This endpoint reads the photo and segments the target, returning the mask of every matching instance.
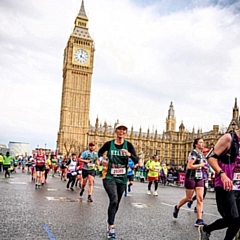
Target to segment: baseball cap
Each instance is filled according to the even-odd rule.
[[[89,145],[90,146],[95,146],[95,143],[94,142],[90,142]]]
[[[211,150],[207,148],[203,148],[202,152],[205,153],[207,153]]]
[[[115,129],[118,129],[120,127],[125,127],[127,131],[127,129],[128,129],[126,125],[118,123],[117,123],[115,127]]]

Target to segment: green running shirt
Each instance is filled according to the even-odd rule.
[[[114,143],[115,140],[112,140],[110,144],[110,148],[107,154],[107,156],[109,160],[107,169],[103,169],[103,178],[108,179],[114,179],[116,182],[124,184],[127,184],[127,173],[128,157],[119,150],[121,149],[116,148],[115,144]],[[124,149],[128,150],[127,143],[127,142],[125,139],[123,145],[122,149]]]

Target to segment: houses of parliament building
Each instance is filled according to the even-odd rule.
[[[94,55],[95,49],[94,42],[88,31],[88,18],[85,11],[84,0],[82,0],[80,10],[75,20],[73,32],[71,33],[64,51],[62,93],[60,119],[60,123],[57,138],[57,147],[59,154],[66,155],[70,155],[73,151],[78,154],[87,148],[89,142],[95,142],[97,151],[106,141],[114,138],[114,126],[109,126],[107,122],[101,124],[98,117],[93,125],[89,120],[91,87],[94,62]],[[200,137],[204,138],[205,147],[211,148],[224,133],[220,130],[218,125],[213,125],[213,129],[207,132],[193,129],[191,132],[187,131],[183,123],[177,129],[173,103],[171,101],[166,119],[166,127],[164,132],[158,134],[157,130],[153,133],[148,129],[145,133],[141,128],[137,131],[132,127],[128,131],[126,138],[133,144],[141,160],[141,164],[155,154],[159,155],[160,160],[168,164],[181,165],[185,163],[189,152],[192,148],[193,142],[195,138]],[[229,131],[233,123],[236,123],[238,129],[239,109],[237,105],[237,99],[235,99],[232,115],[228,128]]]

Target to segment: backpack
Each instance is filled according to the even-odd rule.
[[[222,163],[227,164],[233,163],[235,160],[236,156],[238,156],[239,152],[239,143],[237,133],[236,135],[235,131],[230,131],[229,133],[231,134],[232,138],[231,144],[229,149],[228,151],[224,153],[219,156],[219,161],[220,159]]]

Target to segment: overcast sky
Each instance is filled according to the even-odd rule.
[[[90,112],[90,121],[94,126],[97,116],[102,124],[106,121],[111,126],[117,119],[136,131],[141,127],[143,132],[156,130],[160,133],[165,130],[165,123],[171,101],[173,102],[177,124],[177,130],[182,121],[188,131],[200,129],[207,132],[216,124],[222,127],[227,126],[231,120],[235,97],[237,97],[240,106],[240,1],[222,0],[107,0],[84,0],[85,8],[89,21],[89,32],[94,40],[96,49],[95,53]],[[31,149],[47,144],[47,148],[55,149],[59,126],[62,83],[63,52],[74,26],[74,22],[81,5],[81,0],[0,0],[0,80],[1,84],[0,105],[0,143],[6,144],[10,141],[28,142]]]

